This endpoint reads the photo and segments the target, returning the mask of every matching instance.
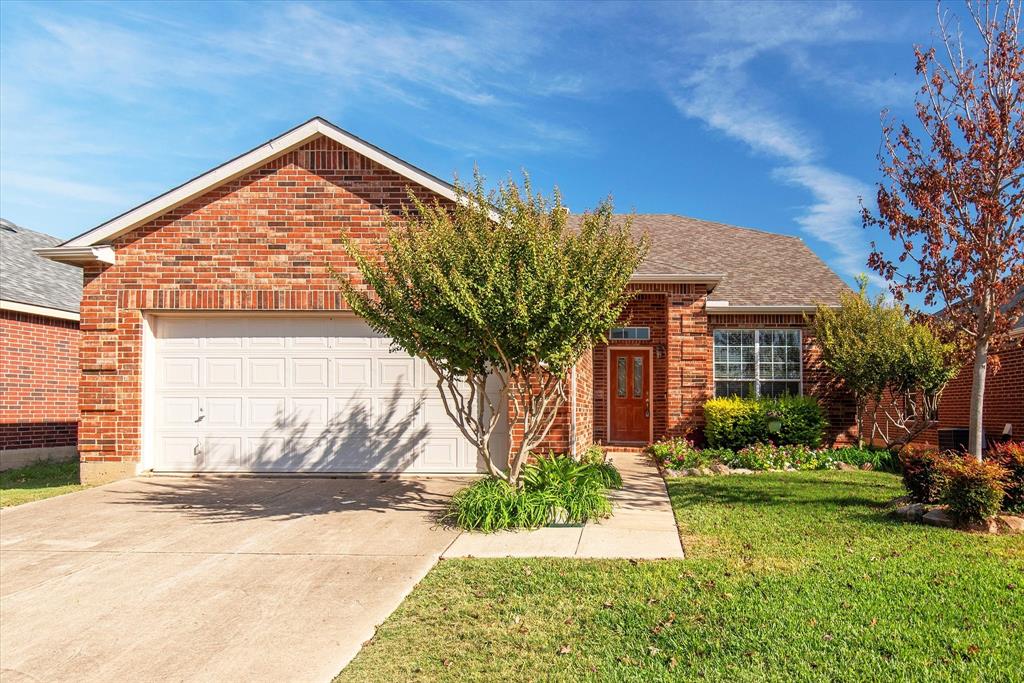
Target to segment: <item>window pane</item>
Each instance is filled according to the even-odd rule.
[[[632,393],[634,397],[638,398],[642,396],[643,380],[643,356],[633,356],[633,389]]]
[[[800,390],[799,382],[783,381],[766,381],[760,383],[760,395],[763,397],[778,397],[786,395],[797,396]]]
[[[720,397],[733,396],[746,397],[755,395],[753,382],[731,381],[716,381],[715,386],[715,395]]]
[[[617,360],[617,372],[616,376],[617,386],[617,396],[620,398],[625,398],[627,390],[627,360],[625,356],[620,356]]]
[[[755,371],[754,344],[754,331],[716,330],[714,334],[714,347],[715,375],[716,379],[744,379],[753,380]]]

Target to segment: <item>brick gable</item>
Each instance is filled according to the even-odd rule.
[[[383,237],[387,220],[398,219],[410,189],[427,201],[437,196],[332,140],[321,136],[113,240],[117,265],[88,264],[81,309],[82,335],[81,447],[84,471],[94,462],[95,479],[131,475],[140,456],[143,310],[236,311],[339,311],[347,309],[329,270],[355,275],[354,266],[341,243],[342,230],[371,247]]]

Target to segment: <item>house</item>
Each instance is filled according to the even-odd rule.
[[[78,420],[78,388],[79,304],[82,288],[82,275],[80,269],[45,259],[34,253],[33,249],[60,244],[60,239],[24,228],[0,218],[0,470],[22,466],[41,459],[65,460],[75,458]]]
[[[357,276],[339,236],[343,230],[364,241],[380,238],[386,214],[396,215],[410,189],[422,197],[456,202],[453,186],[317,117],[294,129],[63,244],[38,251],[48,258],[83,267],[80,449],[83,481],[103,481],[147,471],[361,472],[366,471],[477,472],[481,465],[444,412],[424,362],[390,350],[388,342],[349,312],[328,267]],[[827,402],[837,438],[852,425],[852,408],[823,371],[802,316],[818,302],[834,304],[846,286],[799,239],[674,216],[638,216],[637,228],[650,230],[654,246],[630,286],[639,292],[621,326],[610,331],[610,341],[582,359],[571,376],[572,393],[546,445],[568,451],[593,441],[636,445],[700,427],[702,402],[717,392],[814,393]],[[514,438],[506,427],[497,438]]]
[[[986,443],[1005,436],[1018,441],[1024,439],[1024,318],[1013,327],[1006,342],[990,355],[985,385],[983,423]],[[919,446],[949,449],[967,449],[970,420],[970,398],[972,387],[972,367],[968,364],[945,387],[939,401],[937,424],[920,434],[913,442]],[[993,362],[993,356],[998,356],[998,365]]]

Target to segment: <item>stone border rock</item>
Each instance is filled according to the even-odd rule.
[[[668,478],[678,478],[700,476],[730,475],[737,474],[754,474],[762,472],[794,472],[799,470],[790,466],[784,470],[755,470],[744,468],[731,468],[721,463],[714,463],[708,467],[690,468],[679,470],[665,467],[658,465],[664,476]],[[837,462],[835,469],[842,471],[871,471],[874,467],[869,463],[865,463],[860,468],[843,462]]]
[[[985,523],[975,524],[963,524],[950,515],[946,506],[929,506],[919,503],[910,503],[894,510],[892,514],[903,521],[966,531],[993,534],[1024,534],[1024,516],[1005,514],[999,515]]]
[[[678,470],[667,468],[663,468],[663,473],[666,478],[676,478],[700,476],[718,476],[740,474],[756,474],[755,470],[743,468],[732,468],[720,463],[714,463],[710,467],[690,468],[682,470]]]

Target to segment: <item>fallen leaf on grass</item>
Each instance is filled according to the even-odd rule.
[[[611,609],[614,605],[613,601],[609,600],[603,603],[602,607],[605,609]]]
[[[560,655],[566,655],[570,653],[571,652],[571,648],[570,646],[566,644],[567,645],[563,645],[558,649],[557,653]]]

